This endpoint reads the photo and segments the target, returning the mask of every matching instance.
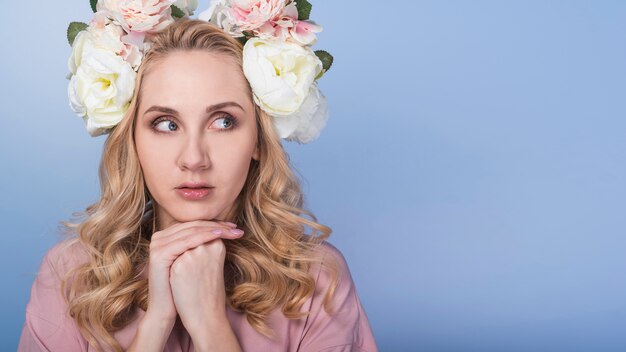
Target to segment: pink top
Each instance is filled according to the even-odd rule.
[[[244,314],[235,311],[227,307],[228,319],[243,351],[318,351],[333,352],[362,351],[373,352],[378,351],[367,316],[361,304],[345,259],[339,250],[326,241],[323,247],[326,254],[334,254],[338,259],[341,280],[334,295],[332,307],[338,312],[334,315],[328,315],[321,305],[330,277],[317,265],[312,267],[317,273],[316,288],[315,292],[302,307],[302,311],[311,310],[311,316],[296,320],[285,318],[279,309],[274,310],[268,318],[268,324],[274,331],[276,339],[272,340],[257,332],[247,321]],[[79,264],[79,257],[85,258],[85,254],[71,248],[64,252],[60,250],[64,241],[52,247],[43,258],[38,274],[32,286],[30,300],[26,307],[26,317],[18,347],[18,352],[31,351],[96,351],[81,335],[74,321],[66,311],[67,307],[60,293],[60,282],[52,270],[52,264],[61,275],[71,266]],[[178,318],[164,349],[167,352],[195,351],[189,335]],[[137,330],[139,318],[146,313],[140,308],[135,308],[136,317],[128,325],[113,335],[125,351],[128,348]]]

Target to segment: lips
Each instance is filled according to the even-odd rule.
[[[200,200],[205,198],[212,194],[213,194],[213,188],[205,187],[200,188],[177,188],[176,191],[178,195],[180,195],[183,199],[192,201],[196,200]]]
[[[185,182],[176,187],[178,189],[199,189],[214,188],[214,187],[205,182]]]
[[[183,199],[191,201],[197,201],[205,198],[212,194],[214,187],[205,182],[188,181],[181,184],[175,188],[176,191]]]

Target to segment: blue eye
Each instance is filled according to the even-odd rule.
[[[233,116],[226,115],[215,120],[214,123],[218,123],[218,127],[219,126],[223,129],[229,129],[233,128],[236,124],[236,120]]]
[[[168,119],[163,118],[159,118],[153,122],[153,126],[156,130],[160,132],[171,131],[177,130],[178,127],[177,127],[176,123]],[[165,124],[167,130],[164,130],[157,128],[160,125],[165,122],[164,126]]]
[[[154,130],[159,133],[167,133],[178,130],[178,125],[174,121],[169,118],[165,117],[159,117],[154,120],[151,125]],[[229,115],[225,115],[213,121],[212,125],[217,124],[217,131],[223,131],[233,129],[237,124],[237,119],[233,116]]]

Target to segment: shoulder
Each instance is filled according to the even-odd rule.
[[[317,275],[315,292],[311,300],[311,307],[305,326],[300,351],[377,351],[369,321],[361,302],[347,262],[342,252],[337,247],[325,241],[320,244],[317,250],[322,259],[322,265],[317,268]],[[328,300],[328,306],[324,303]]]
[[[61,282],[66,279],[71,270],[81,264],[88,260],[87,252],[81,247],[80,243],[72,239],[66,239],[56,244],[47,250],[40,263],[39,268],[31,289],[31,295],[30,300],[27,306],[27,312],[39,315],[45,314],[46,310],[62,305],[60,298],[62,298],[61,289]]]
[[[56,267],[65,268],[84,263],[88,258],[88,254],[85,248],[76,238],[72,237],[59,241],[47,250],[43,257],[42,263],[47,262],[52,264]]]
[[[325,240],[320,243],[318,250],[324,257],[329,256],[333,257],[337,259],[341,259],[344,263],[345,265],[345,258],[343,254],[339,249],[329,242]]]
[[[81,339],[74,322],[69,313],[66,299],[68,287],[65,287],[66,292],[62,292],[62,280],[66,279],[73,268],[87,261],[87,253],[78,242],[67,239],[57,243],[46,252],[41,261],[38,271],[31,288],[30,298],[26,307],[26,317],[23,335],[25,342],[32,341],[45,350],[52,350],[71,345],[72,341],[80,343]]]
[[[348,264],[342,252],[332,244],[326,241],[322,241],[316,249],[316,256],[320,263],[320,264],[314,266],[315,268],[317,286],[324,287],[331,284],[336,274],[336,279],[344,284],[350,285],[353,283]]]
[[[349,296],[354,295],[355,287],[348,264],[342,252],[336,247],[327,241],[323,241],[317,248],[317,254],[320,260],[320,264],[315,265],[316,283],[314,298],[321,304],[324,297],[327,293],[332,296],[331,304],[333,309],[342,308],[336,306],[345,303]]]
[[[56,281],[63,279],[70,270],[88,261],[88,253],[75,238],[71,238],[60,241],[47,250],[42,259],[40,264],[35,283],[47,283],[51,284]]]

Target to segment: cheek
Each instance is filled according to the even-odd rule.
[[[247,150],[237,150],[234,148],[228,148],[222,151],[224,152],[215,153],[211,158],[214,170],[222,175],[226,181],[231,180],[245,178],[247,174],[247,169],[250,163],[251,155]]]
[[[155,153],[148,153],[143,156],[142,167],[146,183],[150,186],[158,185],[160,183],[159,180],[164,176],[163,169],[163,160],[159,160],[159,159]]]
[[[161,147],[159,143],[152,143],[149,138],[140,138],[136,141],[136,150],[143,173],[144,179],[149,190],[153,194],[158,192],[157,186],[163,183],[163,179],[167,176],[165,168],[168,158],[167,154],[168,150]]]
[[[252,157],[254,150],[254,144],[252,145],[246,140],[242,139],[238,139],[227,144],[223,144],[214,146],[210,155],[215,173],[219,175],[219,179],[223,185],[227,185],[234,193],[238,193],[241,189],[246,180]]]

